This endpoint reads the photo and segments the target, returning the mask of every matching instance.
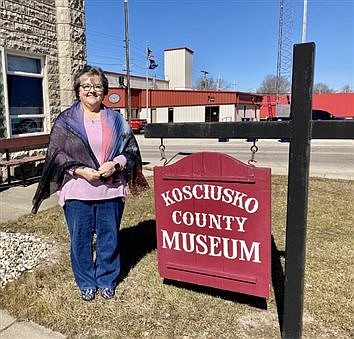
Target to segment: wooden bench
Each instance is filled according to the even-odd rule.
[[[6,159],[0,159],[0,167],[7,167],[7,181],[8,185],[11,185],[11,167],[19,166],[21,172],[22,180],[23,185],[26,186],[26,177],[24,167],[24,165],[41,161],[45,161],[45,154],[27,155],[23,157],[15,158],[11,158],[11,154],[17,152],[33,150],[47,148],[49,141],[49,134],[45,134],[41,135],[37,135],[21,137],[11,138],[10,139],[4,138],[0,138],[0,153],[5,154]]]

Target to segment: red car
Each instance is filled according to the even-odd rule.
[[[147,119],[143,119],[133,118],[130,121],[130,125],[134,133],[140,133],[144,131],[145,127],[147,124]]]

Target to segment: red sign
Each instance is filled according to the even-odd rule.
[[[271,173],[269,168],[258,168],[245,164],[234,158],[223,153],[201,152],[190,155],[171,165],[154,168],[154,177],[158,258],[158,266],[161,277],[173,280],[181,281],[268,298],[270,292],[271,248],[271,224],[270,201]]]

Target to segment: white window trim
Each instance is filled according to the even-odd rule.
[[[8,97],[7,84],[7,75],[12,75],[27,76],[35,78],[43,78],[42,85],[43,111],[43,115],[15,115],[11,117],[24,118],[22,117],[35,118],[42,117],[43,121],[43,131],[34,133],[24,133],[20,135],[16,135],[16,137],[45,134],[47,130],[47,118],[49,110],[48,107],[46,91],[45,90],[46,86],[45,71],[44,73],[45,65],[45,57],[24,53],[20,53],[17,51],[10,50],[6,50],[0,46],[2,52],[1,56],[2,60],[2,70],[3,78],[5,111],[6,125],[6,130],[8,138],[10,138],[13,136],[11,126],[11,121],[10,117]],[[36,59],[40,60],[40,64],[41,70],[40,74],[18,71],[7,71],[7,55],[19,56]]]
[[[5,124],[7,137],[10,138],[10,121],[9,116],[8,99],[7,82],[6,63],[5,55],[6,53],[4,48],[1,48],[1,60],[2,68],[0,71],[2,72],[3,80],[3,89],[4,97],[5,119],[6,123]]]
[[[27,76],[35,78],[43,78],[45,77],[41,74],[33,73],[22,72],[18,71],[7,71],[7,74],[10,75],[23,76]],[[41,66],[43,69],[43,66],[41,62]]]

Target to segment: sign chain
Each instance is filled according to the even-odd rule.
[[[163,166],[165,166],[167,162],[167,158],[165,156],[165,148],[166,148],[164,144],[163,143],[163,138],[161,138],[161,142],[159,148],[161,156],[160,162],[161,161],[163,161]]]
[[[254,167],[254,163],[258,162],[255,159],[256,152],[258,151],[258,146],[256,144],[257,139],[254,139],[253,142],[253,144],[250,149],[251,151],[251,159],[249,159],[248,163],[249,165],[253,165]]]

